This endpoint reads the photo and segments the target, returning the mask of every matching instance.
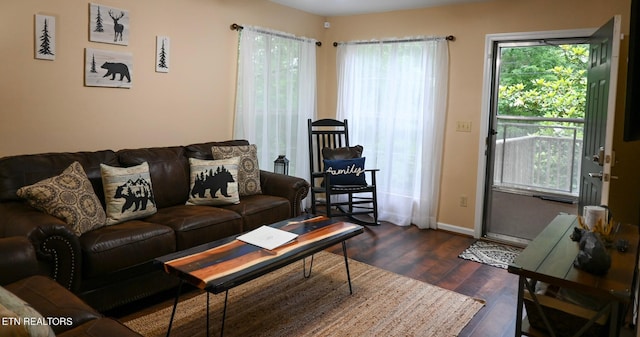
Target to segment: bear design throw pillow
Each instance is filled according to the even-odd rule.
[[[109,166],[101,163],[101,172],[105,197],[107,220],[107,225],[111,225],[134,219],[145,217],[153,214],[157,212],[153,192],[148,163],[145,162],[139,165],[125,168]]]
[[[235,204],[239,203],[238,178],[238,169],[240,157],[233,157],[233,158],[218,160],[203,160],[192,158],[189,159],[190,167],[190,190],[187,205],[222,205]]]

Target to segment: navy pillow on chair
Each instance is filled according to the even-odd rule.
[[[325,171],[329,172],[331,176],[329,181],[333,185],[367,185],[365,178],[364,168],[365,162],[365,157],[358,158],[337,160],[329,160],[325,159],[323,160]]]

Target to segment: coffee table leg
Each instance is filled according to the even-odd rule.
[[[346,245],[346,241],[342,241],[343,257],[344,255],[345,264],[347,275],[350,293],[351,294],[353,294],[351,282],[349,269],[348,262],[347,252]]]
[[[228,299],[228,295],[229,291],[228,288],[225,292],[225,298],[224,302],[223,315],[221,325],[221,331],[220,336],[222,337],[224,333],[224,328],[226,316],[227,305]]]
[[[176,311],[177,306],[179,298],[181,292],[181,288],[183,283],[183,280],[180,280],[180,281],[175,299],[169,324],[166,336],[169,337],[171,331],[172,325]]]

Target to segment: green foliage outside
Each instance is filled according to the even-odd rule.
[[[543,117],[554,118],[583,118],[585,109],[587,80],[586,75],[589,50],[587,45],[562,45],[558,46],[502,48],[499,84],[499,102],[498,115]]]

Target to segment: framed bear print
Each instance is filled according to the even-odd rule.
[[[85,86],[125,88],[131,88],[133,81],[133,58],[131,53],[110,51],[90,48],[85,48]]]
[[[129,45],[130,27],[130,23],[129,12],[126,10],[93,3],[89,4],[89,41],[96,42],[124,45]]]

